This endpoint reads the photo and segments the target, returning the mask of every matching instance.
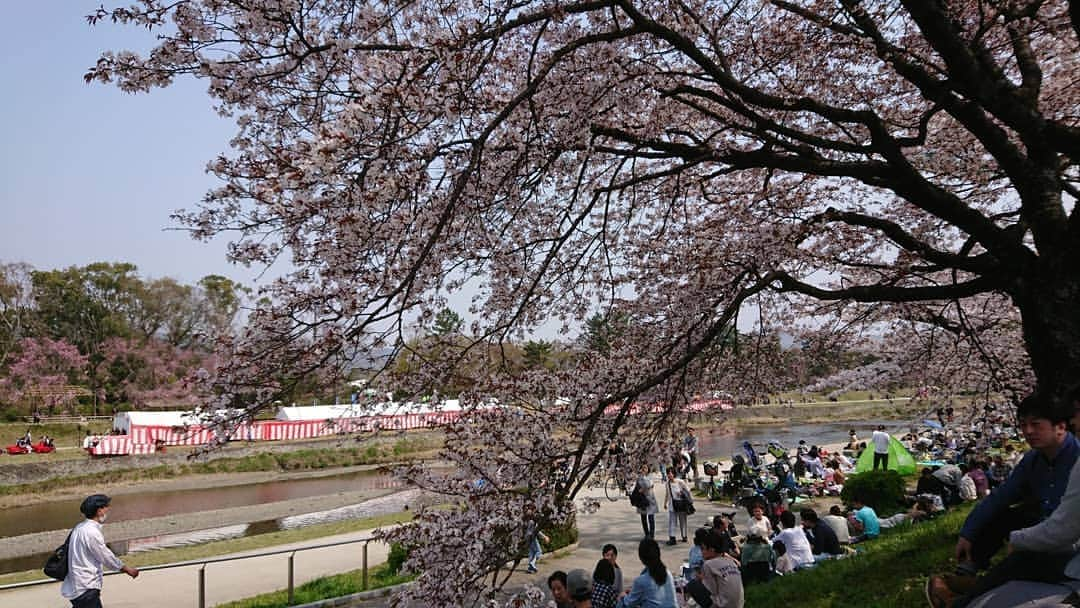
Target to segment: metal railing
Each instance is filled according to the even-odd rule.
[[[363,543],[362,550],[361,581],[363,590],[367,590],[368,582],[368,545],[377,539],[371,537],[287,549],[261,552],[247,555],[204,559],[149,566],[138,568],[139,573],[185,567],[200,566],[198,573],[197,595],[199,608],[206,608],[206,566],[210,564],[229,562],[279,555],[288,554],[287,591],[289,604],[293,604],[295,585],[294,577],[295,571],[294,565],[296,553],[313,550],[353,544]],[[0,585],[0,592],[15,589],[58,583],[61,581],[50,579],[38,580],[4,585]],[[123,574],[120,572],[106,572],[105,576]]]
[[[39,422],[43,424],[52,423],[81,423],[90,422],[111,421],[115,418],[110,415],[89,416],[67,415],[60,415],[56,416],[39,416]],[[20,418],[27,423],[34,424],[34,416],[21,416]]]

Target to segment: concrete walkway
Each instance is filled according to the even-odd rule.
[[[110,608],[198,608],[198,565],[140,573],[136,580],[121,574],[105,577],[102,603]],[[206,607],[287,587],[288,554],[206,565]],[[304,551],[296,554],[294,578],[296,586],[311,579],[361,568],[363,542],[349,545]],[[0,592],[0,606],[18,606],[28,608],[69,608],[71,604],[60,596],[60,582],[50,584]],[[365,538],[371,536],[371,530],[352,533],[224,556],[229,557]],[[385,544],[372,542],[368,549],[369,567],[386,561],[388,548]]]
[[[590,494],[601,501],[600,509],[593,514],[578,514],[579,546],[577,550],[558,558],[541,559],[538,574],[528,575],[522,571],[513,575],[507,585],[507,589],[518,589],[527,584],[533,584],[545,589],[547,576],[555,570],[585,569],[591,573],[601,555],[601,547],[607,543],[615,544],[619,551],[619,563],[623,572],[625,589],[629,587],[642,568],[636,554],[637,545],[643,536],[639,516],[626,498],[617,502],[608,501],[599,489]],[[103,604],[109,608],[197,608],[198,569],[196,565],[142,573],[135,581],[123,575],[107,576],[104,583]],[[287,554],[207,565],[206,570],[206,607],[287,587]],[[312,579],[361,567],[361,543],[347,546],[310,550],[295,554],[295,585]],[[0,606],[47,607],[65,608],[71,605],[59,595],[59,583],[0,592]],[[668,536],[666,511],[656,515],[656,537],[661,546],[664,562],[673,573],[678,574],[682,563],[687,559],[690,543],[680,543],[669,547],[664,544]],[[698,511],[688,519],[688,536],[719,512],[736,510],[728,503],[710,503],[699,498],[695,503]],[[370,530],[232,555],[238,556],[278,549],[287,549],[369,537]],[[369,546],[369,568],[385,561],[388,550],[386,545],[372,542]],[[365,608],[387,605],[387,599],[375,599],[356,604]],[[737,525],[744,529],[747,515],[741,511],[737,517]]]

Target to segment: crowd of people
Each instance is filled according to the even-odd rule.
[[[857,494],[843,505],[777,511],[763,499],[749,502],[745,530],[737,531],[733,512],[716,515],[707,527],[687,531],[687,516],[695,511],[690,484],[698,475],[687,448],[697,448],[693,435],[674,449],[675,457],[661,459],[659,482],[646,467],[634,486],[643,535],[637,554],[645,570],[624,589],[615,546],[607,545],[594,571],[555,572],[547,579],[558,607],[632,608],[639,606],[742,606],[744,587],[795,574],[828,560],[857,555],[859,546],[895,526],[928,520],[962,502],[976,502],[959,535],[956,572],[931,578],[925,589],[932,608],[964,608],[976,598],[1012,580],[1057,582],[1080,577],[1080,468],[1075,465],[1080,447],[1071,430],[1080,426],[1080,391],[1075,391],[1067,408],[1035,394],[1016,406],[981,407],[962,420],[953,408],[941,408],[927,431],[913,429],[899,440],[923,464],[913,490],[907,493],[908,508],[883,518]],[[874,450],[874,468],[889,468],[891,436],[880,426],[865,443],[851,430],[846,448],[832,453],[801,443],[795,455],[800,470],[791,474],[805,495],[839,493],[862,449]],[[687,557],[681,569],[672,571],[663,563],[655,531],[655,516],[662,511],[668,514],[667,546],[688,543]],[[1007,542],[1011,550],[1003,559],[991,561]],[[1031,448],[1026,452],[1015,448],[1021,438]]]

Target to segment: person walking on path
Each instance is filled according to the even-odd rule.
[[[690,472],[694,481],[698,480],[697,463],[698,439],[693,428],[688,426],[686,430],[686,435],[683,441],[683,450],[688,456],[689,460]]]
[[[692,500],[692,495],[689,487],[685,480],[677,478],[674,471],[669,469],[666,483],[665,500],[664,506],[670,516],[668,525],[669,535],[668,545],[676,545],[676,530],[680,532],[682,542],[687,542],[687,512],[686,507]],[[676,501],[679,501],[677,506]]]
[[[526,520],[526,528],[525,537],[528,544],[528,558],[527,573],[537,573],[537,561],[542,555],[541,539],[545,542],[550,542],[549,537],[539,530],[538,524],[536,520],[536,511],[534,505],[527,505],[525,510]]]
[[[61,596],[70,601],[73,608],[102,608],[101,593],[104,567],[123,572],[134,579],[140,574],[137,569],[124,565],[106,545],[102,531],[102,524],[106,521],[111,501],[107,495],[97,494],[87,497],[80,505],[80,510],[86,519],[73,528],[68,541],[68,552],[69,566],[68,573],[61,586]]]
[[[637,507],[636,510],[640,517],[645,538],[655,538],[655,515],[658,511],[658,506],[652,482],[649,476],[649,471],[648,467],[644,467],[641,475],[636,482],[636,487],[646,498],[647,504]]]
[[[885,431],[884,425],[879,425],[872,435],[871,439],[874,449],[873,470],[877,470],[880,462],[882,470],[888,470],[889,451],[890,436]]]

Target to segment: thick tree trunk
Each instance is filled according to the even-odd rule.
[[[1036,378],[1038,391],[1060,399],[1066,391],[1080,384],[1080,265],[1071,260],[1072,256],[1060,256],[1058,263],[1042,264],[1039,272],[1024,279],[1022,293],[1013,297],[1022,314],[1024,338]]]

